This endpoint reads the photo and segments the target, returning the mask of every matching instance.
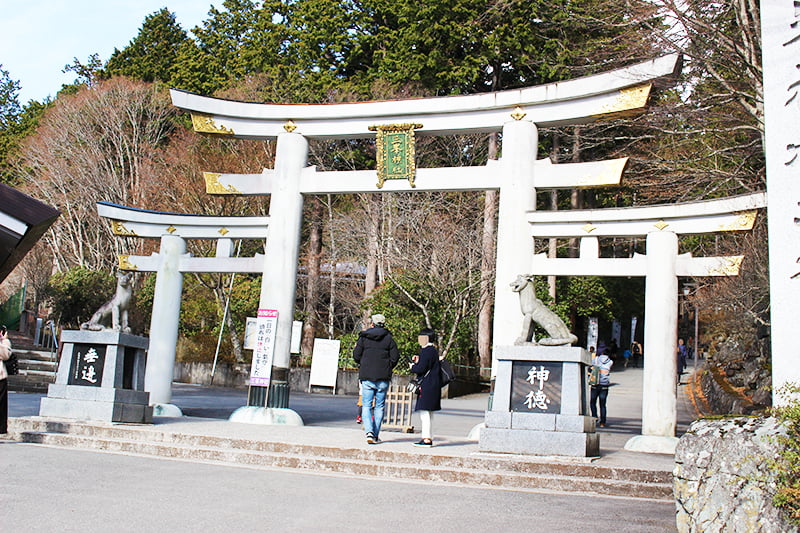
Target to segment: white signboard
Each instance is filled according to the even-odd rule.
[[[293,321],[292,325],[292,329],[290,347],[290,353],[295,354],[300,354],[302,335],[303,321]]]
[[[587,350],[591,347],[597,347],[598,337],[598,317],[590,317],[589,320],[587,336]]]
[[[334,340],[322,339],[316,338],[314,343],[311,368],[309,382],[309,391],[312,385],[332,387],[335,395],[340,347],[340,340]]]
[[[274,355],[274,351],[278,313],[277,310],[263,309],[258,309],[257,324],[256,345],[254,350],[251,369],[250,382],[250,386],[269,386],[271,377],[271,372]]]
[[[257,318],[253,317],[247,317],[246,322],[244,336],[244,349],[255,350],[257,341]]]

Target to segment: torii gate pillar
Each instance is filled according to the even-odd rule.
[[[180,412],[161,412],[171,403],[171,390],[177,342],[183,279],[183,275],[179,268],[181,258],[186,252],[186,244],[183,238],[173,235],[162,235],[159,254],[160,264],[158,268],[153,300],[160,303],[153,306],[150,329],[150,341],[145,376],[145,390],[150,393],[150,403],[156,407],[155,411],[157,415],[181,416]]]
[[[646,266],[645,307],[647,311],[645,319],[644,344],[647,348],[647,358],[643,376],[642,435],[631,438],[625,446],[627,450],[656,452],[673,450],[678,440],[675,436],[677,416],[676,388],[677,384],[677,337],[678,279],[676,265],[678,254],[678,237],[673,231],[649,232],[646,238],[647,259]]]
[[[308,143],[302,134],[285,132],[278,135],[275,162],[275,175],[270,203],[270,217],[272,221],[266,247],[262,283],[259,304],[259,309],[273,309],[278,311],[278,315],[271,380],[266,404],[263,396],[268,391],[257,391],[266,387],[252,387],[248,404],[263,407],[288,408],[290,355],[291,335],[296,293],[296,273],[299,255],[303,206],[303,197],[300,189],[301,175],[307,163]]]
[[[495,309],[511,310],[519,308],[518,295],[508,289],[508,284],[521,274],[529,271],[531,258],[534,254],[534,243],[526,217],[528,212],[534,210],[536,205],[536,192],[534,186],[534,172],[538,143],[538,131],[536,125],[529,121],[517,120],[503,125],[502,154],[503,182],[500,188],[496,257],[495,296]],[[519,333],[519,325],[516,320],[502,320],[495,319],[493,327],[493,346],[512,346]],[[492,374],[496,372],[497,362],[493,355]]]

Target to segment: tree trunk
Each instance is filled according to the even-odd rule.
[[[307,280],[303,313],[304,317],[304,322],[302,330],[301,354],[308,356],[312,354],[317,324],[317,307],[319,296],[318,286],[320,277],[320,267],[322,252],[322,220],[324,207],[319,197],[311,197],[311,208],[308,247],[306,257]]]
[[[376,194],[367,196],[369,218],[368,223],[370,226],[368,233],[367,252],[368,252],[367,265],[367,269],[365,281],[365,296],[368,296],[377,287],[379,256],[379,238],[381,223],[380,211],[381,209],[381,196]]]
[[[554,164],[558,164],[559,160],[558,155],[560,138],[558,132],[554,132],[553,137],[553,143],[551,159]],[[547,279],[548,283],[548,291],[551,298],[555,303],[556,299],[556,275],[549,275]],[[557,239],[551,237],[548,242],[548,258],[557,258]],[[556,189],[550,190],[550,207],[553,211],[558,210],[558,193]]]
[[[496,244],[495,246],[499,193],[495,190],[486,190],[484,198],[484,219],[482,238],[480,302],[478,324],[478,349],[481,379],[489,380],[491,376],[492,352],[492,335],[493,298]],[[497,133],[492,133],[489,138],[489,159],[497,159],[498,148],[497,141]]]
[[[574,130],[572,152],[572,162],[577,163],[581,161],[581,150],[580,146],[581,134],[581,126],[575,126]],[[571,203],[570,207],[574,210],[583,208],[583,190],[574,187],[571,191]],[[573,238],[569,240],[569,256],[572,258],[577,258],[579,254],[579,239]]]
[[[228,330],[229,338],[231,342],[233,354],[235,359],[238,363],[244,362],[244,354],[242,344],[234,325],[232,314],[229,309],[225,317],[225,323]]]
[[[572,152],[572,162],[576,163],[581,161],[581,150],[580,146],[581,134],[581,126],[575,126],[574,130]],[[581,209],[583,206],[583,195],[581,190],[574,187],[571,191],[571,209]],[[580,239],[572,238],[569,242],[569,257],[574,258],[579,257],[579,251]],[[574,329],[577,324],[577,314],[574,304],[570,309],[569,314],[570,323]]]

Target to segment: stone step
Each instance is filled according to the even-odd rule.
[[[49,385],[55,382],[55,378],[49,381],[45,380],[38,376],[27,376],[24,374],[20,374],[16,376],[8,376],[8,390],[14,392],[25,392],[46,393]]]
[[[44,374],[49,374],[54,376],[58,365],[53,361],[34,360],[22,359],[20,357],[18,365],[20,373],[28,370],[28,373],[37,372]]]
[[[57,362],[57,354],[48,351],[34,350],[20,350],[15,347],[13,350],[20,362],[25,361],[38,361],[51,363],[55,365]]]
[[[477,456],[447,456],[385,450],[371,447],[367,449],[337,447],[145,430],[119,426],[94,425],[86,423],[60,422],[31,419],[11,419],[10,430],[16,439],[24,442],[56,446],[229,464],[243,465],[254,468],[276,468],[337,473],[369,477],[388,477],[510,489],[586,493],[664,500],[672,500],[672,478],[669,472],[607,467],[583,463],[553,463],[520,459]]]
[[[9,391],[44,393],[48,391],[48,385],[55,382],[57,367],[56,355],[50,351],[28,350],[20,350],[15,347],[14,352],[18,359],[19,375],[9,376]]]

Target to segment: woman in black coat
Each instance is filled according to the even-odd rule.
[[[415,408],[420,414],[422,425],[422,439],[413,444],[417,446],[431,447],[433,443],[432,438],[432,430],[433,412],[441,409],[441,389],[440,364],[439,354],[434,344],[436,337],[435,331],[429,328],[424,328],[419,332],[418,341],[421,347],[419,355],[414,357],[410,370],[417,375],[421,385]]]

